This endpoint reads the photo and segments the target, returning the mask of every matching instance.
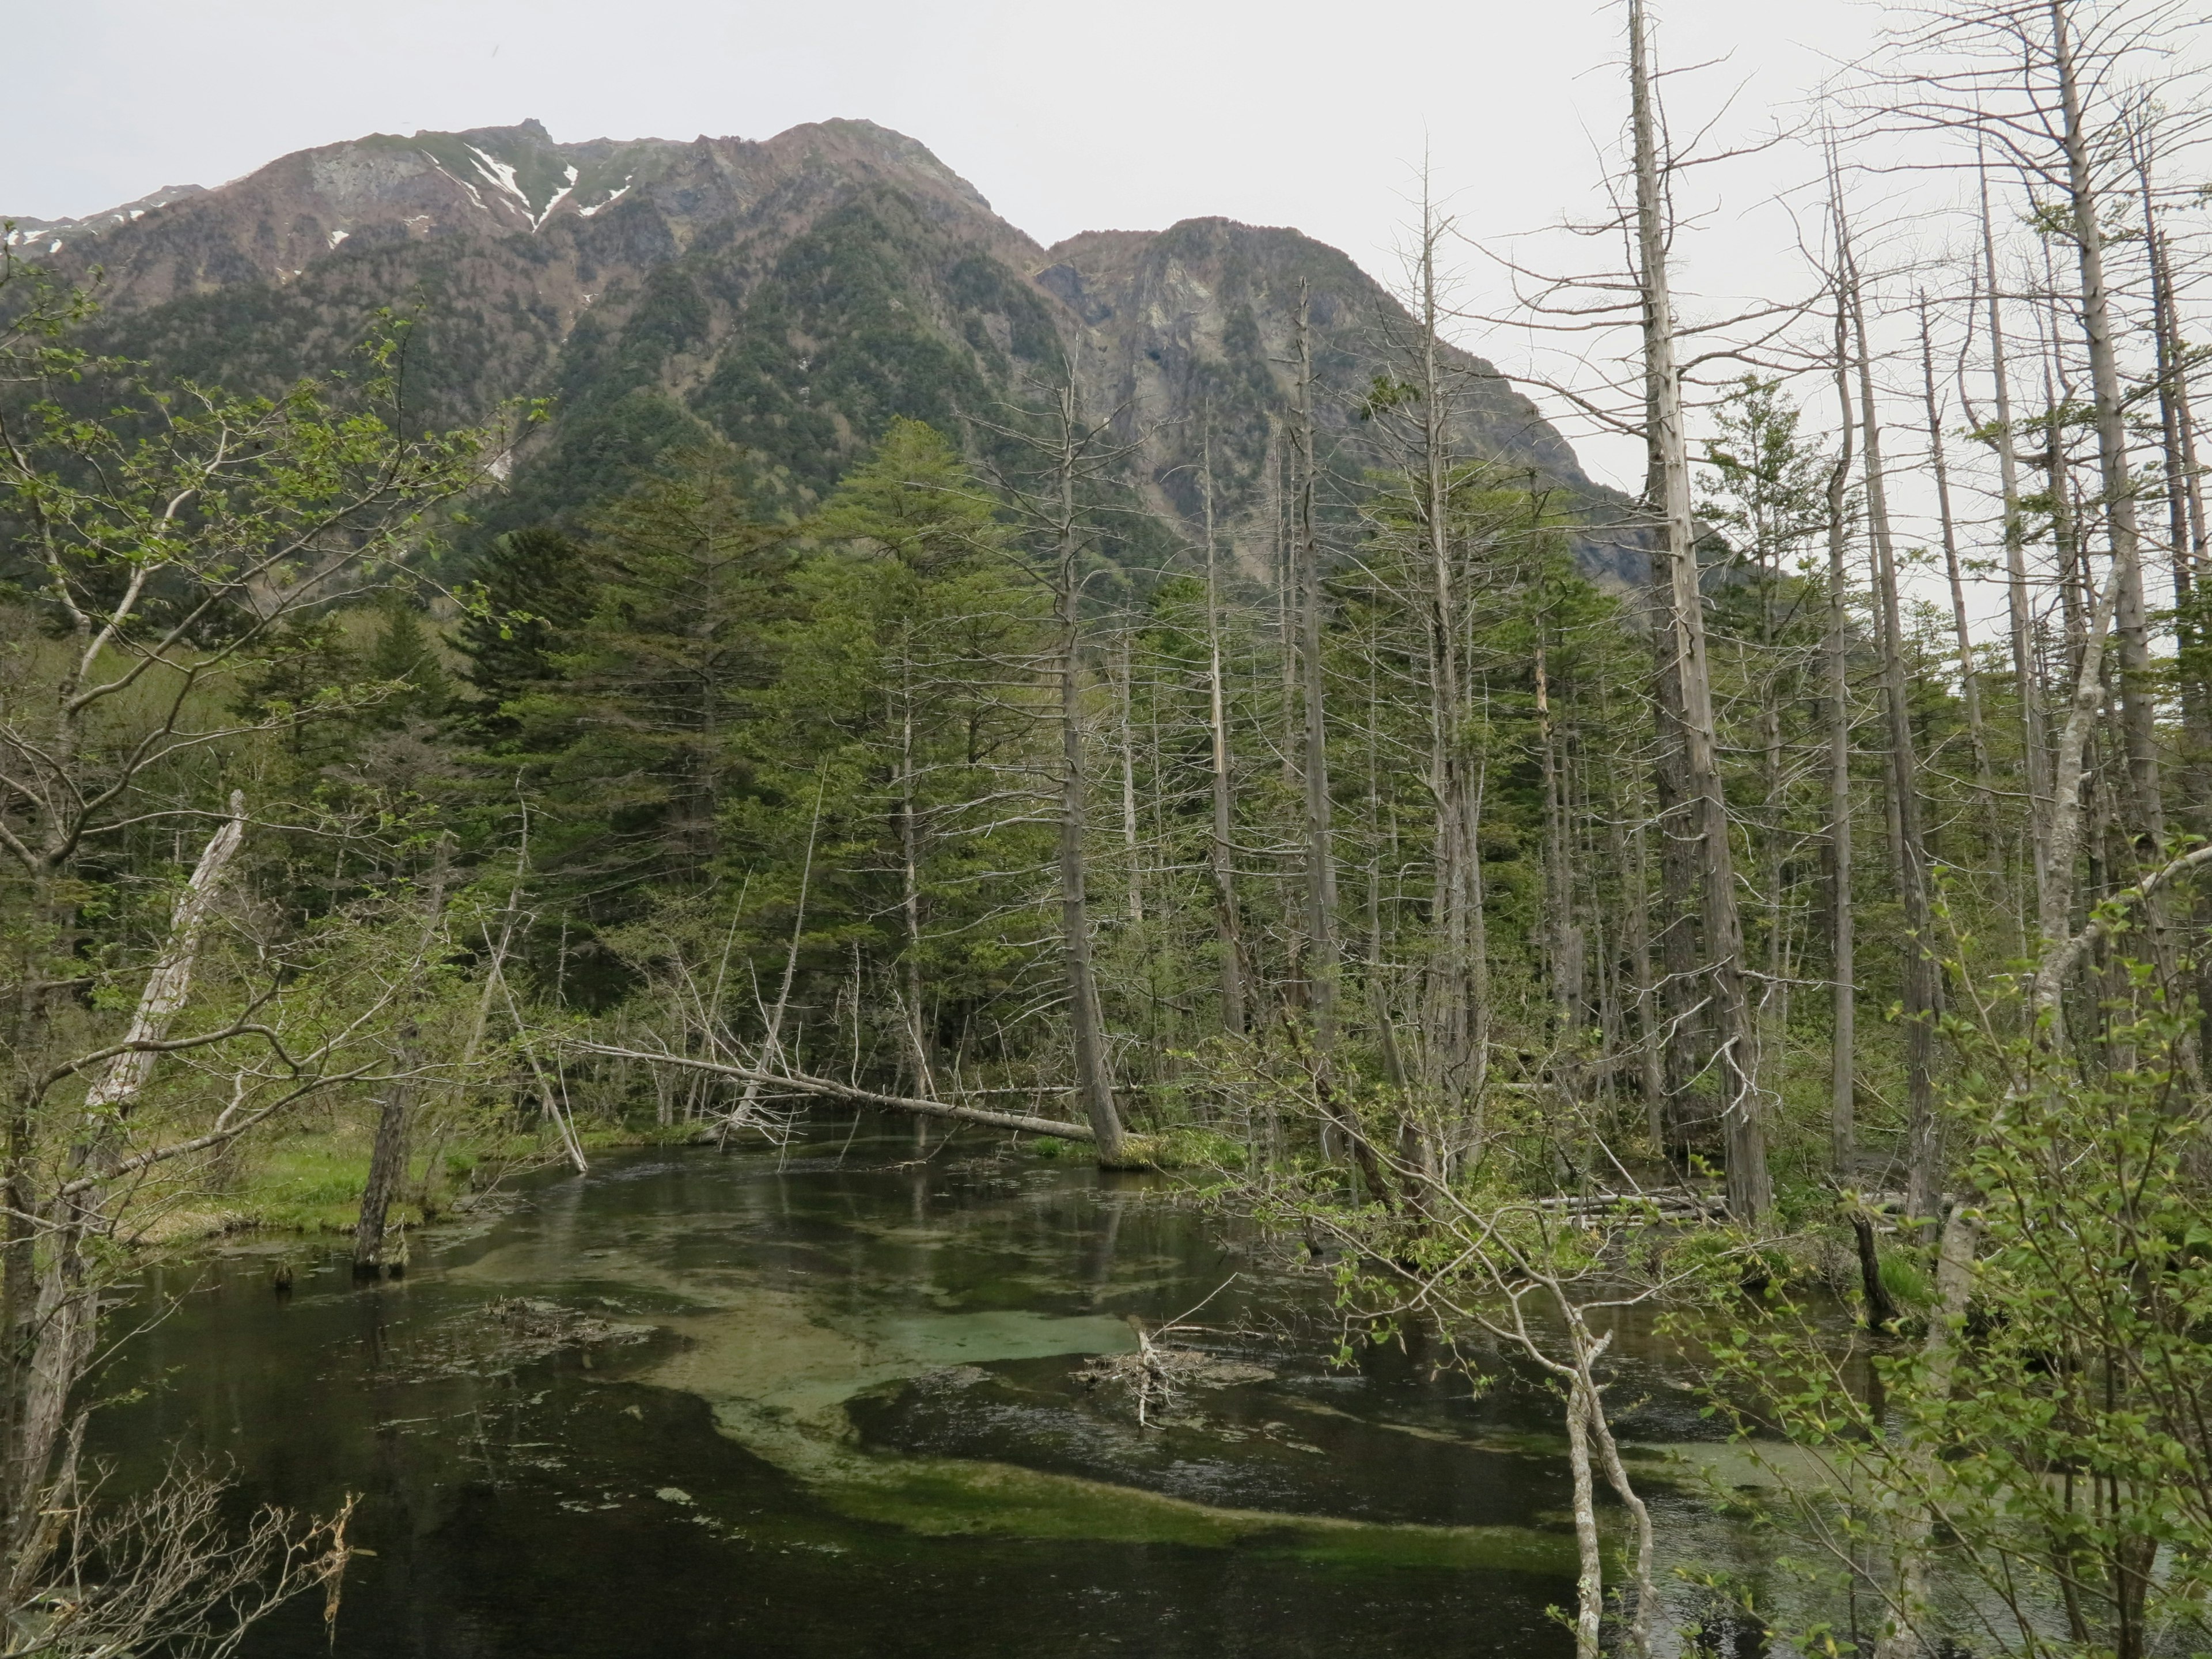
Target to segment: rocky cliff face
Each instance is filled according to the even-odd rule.
[[[1142,440],[1134,481],[1169,520],[1196,521],[1200,450],[1211,449],[1221,519],[1255,573],[1263,564],[1276,438],[1291,403],[1293,335],[1301,303],[1313,325],[1324,444],[1348,471],[1370,461],[1357,410],[1405,315],[1349,258],[1296,232],[1198,219],[1156,233],[1091,232],[1046,250],[996,216],[981,196],[915,141],[861,120],[801,125],[770,139],[556,143],[537,124],[400,138],[380,135],[289,155],[217,190],[173,189],[78,222],[19,222],[13,250],[78,279],[98,267],[112,344],[174,372],[237,386],[270,385],[337,365],[376,307],[396,305],[418,316],[408,374],[428,418],[470,420],[511,397],[553,395],[558,413],[522,459],[503,517],[572,510],[670,443],[710,431],[762,452],[807,491],[823,489],[898,415],[948,428],[1073,366],[1089,404]],[[1558,486],[1601,520],[1617,520],[1621,503],[1585,479],[1569,447],[1488,364],[1464,357],[1463,439],[1471,449]],[[1583,538],[1583,562],[1600,574],[1622,564],[1601,530]]]

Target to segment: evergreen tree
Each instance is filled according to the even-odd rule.
[[[362,662],[369,678],[396,687],[370,712],[372,724],[387,729],[403,728],[412,722],[434,720],[446,713],[453,696],[450,676],[438,656],[433,639],[416,610],[397,597],[382,607],[380,623]]]
[[[584,920],[626,915],[639,888],[697,888],[720,870],[720,815],[750,785],[751,765],[744,733],[756,699],[775,678],[775,623],[788,613],[791,525],[762,519],[741,482],[735,451],[688,451],[604,510],[592,523],[587,554],[596,586],[589,612],[561,635],[545,636],[547,678],[528,682],[499,711],[514,724],[514,738],[494,747],[495,759],[520,763],[546,817],[532,861],[572,894]],[[518,653],[497,653],[486,678],[524,665]]]
[[[483,736],[513,737],[514,723],[500,706],[554,678],[551,655],[592,609],[592,581],[584,550],[575,539],[550,526],[538,526],[508,532],[495,539],[477,574],[483,605],[463,619],[453,641],[468,659],[461,678],[479,694],[470,707],[471,721]]]

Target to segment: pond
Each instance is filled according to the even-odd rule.
[[[181,1445],[228,1463],[244,1498],[320,1512],[360,1495],[334,1653],[349,1657],[654,1655],[1546,1655],[1572,1650],[1550,1607],[1572,1601],[1574,1553],[1557,1403],[1524,1373],[1492,1355],[1480,1395],[1420,1331],[1334,1359],[1327,1264],[1201,1215],[1162,1176],[1108,1175],[966,1133],[919,1144],[908,1125],[825,1124],[785,1149],[649,1151],[605,1158],[586,1176],[535,1176],[498,1217],[421,1236],[404,1279],[357,1285],[342,1259],[270,1244],[148,1272],[132,1308],[147,1320],[111,1381],[141,1392],[97,1419],[97,1449],[127,1488]],[[1646,1447],[1712,1438],[1656,1340],[1624,1331],[1623,1431]],[[1144,1425],[1110,1358],[1186,1313],[1205,1363]],[[1736,1547],[1707,1503],[1669,1486],[1644,1455],[1671,1559],[1696,1562]],[[255,1632],[243,1651],[259,1656],[326,1652],[320,1598],[296,1602]],[[289,1295],[270,1287],[280,1255],[295,1266]]]

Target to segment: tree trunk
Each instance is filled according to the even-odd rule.
[[[1114,677],[1121,768],[1121,793],[1124,856],[1126,863],[1128,920],[1134,924],[1144,921],[1144,901],[1139,848],[1139,824],[1137,799],[1133,724],[1133,664],[1129,640],[1125,629],[1118,643],[1118,661]]]
[[[1650,445],[1653,465],[1652,507],[1659,510],[1668,578],[1667,627],[1661,650],[1674,662],[1680,683],[1682,724],[1701,867],[1700,898],[1717,1030],[1729,1208],[1740,1219],[1754,1220],[1772,1206],[1756,1040],[1744,987],[1744,951],[1708,663],[1666,251],[1667,234],[1643,0],[1631,0],[1629,14],[1632,119],[1637,191],[1638,275],[1642,289]]]
[[[385,1245],[389,1210],[404,1184],[408,1162],[411,1121],[419,1088],[416,1073],[421,1060],[416,1024],[411,1017],[403,1018],[394,1050],[397,1073],[381,1108],[355,1234],[353,1271],[357,1277],[374,1277],[392,1264],[385,1258]],[[441,837],[435,854],[423,927],[416,953],[416,963],[427,964],[442,919],[445,892],[449,871],[450,840]]]
[[[1828,852],[1832,867],[1829,921],[1832,1007],[1830,1103],[1831,1168],[1837,1181],[1848,1184],[1856,1181],[1856,981],[1850,757],[1851,723],[1848,671],[1850,635],[1847,602],[1848,483],[1855,434],[1849,375],[1848,301],[1840,268],[1838,275],[1834,370],[1839,407],[1839,448],[1827,482],[1828,613],[1825,654],[1828,752]]]
[[[921,977],[922,905],[920,876],[921,833],[915,751],[915,705],[912,639],[902,632],[900,664],[901,736],[897,783],[902,949],[901,954],[902,1019],[918,1093],[927,1097],[936,1092],[933,1045],[924,1009],[924,988]]]
[[[1427,1004],[1427,1036],[1445,1144],[1437,1163],[1447,1181],[1457,1158],[1480,1141],[1489,1042],[1490,1010],[1480,839],[1481,774],[1468,743],[1469,672],[1463,651],[1464,610],[1451,516],[1453,457],[1436,255],[1443,228],[1425,194],[1419,263],[1419,342],[1414,363],[1421,413],[1419,510],[1429,586],[1426,599],[1430,748],[1427,783],[1433,807],[1431,939]]]
[[[1212,475],[1210,467],[1210,428],[1206,435],[1203,471],[1206,591],[1208,662],[1209,732],[1211,746],[1212,836],[1210,862],[1214,887],[1222,1028],[1230,1036],[1242,1036],[1246,1027],[1245,1000],[1233,856],[1232,787],[1224,678]]]
[[[153,1075],[159,1048],[188,997],[205,925],[246,832],[243,796],[233,792],[228,818],[210,840],[175,904],[163,952],[149,975],[122,1043],[86,1091],[66,1168],[71,1176],[93,1179],[81,1192],[45,1204],[33,1184],[38,1099],[19,1099],[9,1131],[13,1221],[28,1224],[21,1234],[11,1225],[6,1282],[9,1307],[4,1490],[9,1607],[21,1607],[71,1509],[69,1494],[54,1490],[73,1476],[73,1456],[57,1475],[54,1456],[68,1430],[70,1396],[94,1354],[100,1312],[92,1241],[113,1225],[105,1181],[113,1171],[118,1133]]]
[[[1646,854],[1646,830],[1639,815],[1635,824],[1632,857],[1623,864],[1628,885],[1627,945],[1634,984],[1638,1031],[1638,1083],[1644,1103],[1647,1131],[1655,1152],[1664,1154],[1668,1143],[1668,1092],[1665,1063],[1665,1029],[1658,988],[1655,984],[1650,938],[1649,861]]]
[[[1335,925],[1337,890],[1328,752],[1322,634],[1322,553],[1315,519],[1316,477],[1310,337],[1303,292],[1296,336],[1299,380],[1296,432],[1300,477],[1296,504],[1295,546],[1304,581],[1300,648],[1304,710],[1304,752],[1306,859],[1305,908],[1308,992],[1322,1076],[1328,1076],[1334,1045],[1340,966]]]
[[[2186,350],[2181,337],[2165,233],[2157,223],[2148,159],[2140,162],[2152,292],[2161,428],[2167,487],[2171,566],[2175,599],[2176,666],[2185,736],[2184,811],[2190,830],[2200,834],[2212,825],[2212,688],[2205,682],[2202,605],[2203,514],[2195,455]]]
[[[1972,1265],[1980,1232],[1979,1215],[1962,1205],[1953,1212],[1941,1235],[1936,1279],[1937,1304],[1923,1345],[1923,1385],[1930,1400],[1948,1400],[1956,1364],[1958,1334],[1967,1313],[1972,1283]],[[1875,1659],[1915,1659],[1929,1647],[1917,1626],[1928,1604],[1928,1567],[1936,1543],[1938,1516],[1903,1518],[1897,1544],[1901,1580],[1897,1597],[1875,1646]]]
[[[1995,447],[1998,462],[2007,580],[2008,632],[2016,696],[2021,721],[2022,771],[2028,796],[2026,836],[2033,872],[2035,914],[2040,915],[2052,878],[2048,861],[2049,781],[2040,684],[2033,640],[2033,618],[2025,558],[2026,526],[2021,506],[2009,392],[2002,299],[1985,173],[1981,179],[1982,227],[1995,403]]]
[[[1566,1411],[1572,1491],[1572,1516],[1578,1552],[1577,1598],[1574,1628],[1577,1659],[1600,1659],[1603,1597],[1603,1557],[1595,1515],[1589,1425],[1591,1407],[1585,1397],[1584,1386],[1578,1375],[1568,1382]]]
[[[1126,1157],[1123,1132],[1109,1074],[1102,1012],[1095,979],[1087,903],[1086,780],[1082,727],[1081,644],[1079,517],[1075,493],[1080,415],[1072,380],[1060,386],[1055,476],[1058,490],[1055,606],[1060,637],[1057,672],[1061,732],[1060,803],[1058,845],[1061,917],[1077,1101],[1095,1136],[1101,1164],[1120,1164]]]
[[[1932,350],[1928,302],[1923,295],[1918,305],[1925,407],[1929,443],[1929,462],[1936,491],[1940,528],[1952,611],[1962,702],[1966,718],[1977,782],[1989,819],[1992,851],[1999,845],[1996,817],[1996,797],[1987,739],[1952,508]]]
[[[352,1269],[357,1278],[375,1278],[388,1267],[384,1253],[390,1206],[398,1195],[407,1167],[409,1134],[416,1092],[414,1078],[403,1074],[391,1084],[379,1117],[370,1164],[356,1226]],[[411,1071],[419,1059],[414,1046],[416,1033],[411,1023],[404,1033],[396,1059],[403,1073]]]
[[[2090,136],[2085,128],[2070,19],[2071,0],[2051,0],[2049,8],[2063,124],[2061,136],[2068,166],[2073,237],[2079,259],[2081,314],[2095,409],[2102,500],[2111,552],[2119,574],[2112,630],[2119,672],[2124,738],[2133,797],[2133,834],[2148,843],[2137,852],[2154,854],[2165,831],[2156,743],[2156,689],[2152,676],[2136,508],[2128,452],[2124,392],[2116,356]]]
[[[1935,1213],[1941,1153],[1935,1107],[1933,1070],[1936,992],[1931,910],[1917,763],[1911,723],[1910,683],[1905,660],[1904,623],[1887,504],[1863,293],[1849,255],[1845,255],[1855,335],[1868,508],[1871,528],[1889,750],[1889,780],[1895,817],[1896,873],[1905,929],[1903,1004],[1908,1103],[1907,1212],[1914,1221],[1929,1220]]]

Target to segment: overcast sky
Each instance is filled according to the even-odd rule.
[[[1594,209],[1601,160],[1620,123],[1620,0],[1416,0],[1357,5],[1297,0],[1129,0],[1109,8],[999,0],[631,0],[614,5],[562,0],[12,0],[10,88],[0,108],[0,212],[77,216],[171,184],[219,185],[289,151],[362,135],[541,121],[560,139],[708,134],[761,138],[809,119],[863,116],[917,137],[979,188],[1005,217],[1047,244],[1085,228],[1153,228],[1206,214],[1297,228],[1341,248],[1385,280],[1423,150],[1468,233],[1488,246]],[[1793,119],[1792,104],[1835,58],[1856,55],[1874,35],[1879,13],[1852,0],[1656,0],[1666,60],[1676,66],[1725,58],[1669,93],[1694,118],[1735,97],[1724,123],[1738,137]],[[1707,220],[1684,244],[1692,287],[1703,272],[1733,288],[1794,278],[1790,226],[1767,204],[1806,164],[1788,150],[1698,180]],[[1528,342],[1475,335],[1466,341],[1510,369]],[[1584,443],[1597,471],[1637,470],[1630,448]],[[1483,299],[1497,273],[1473,270],[1471,294]]]

